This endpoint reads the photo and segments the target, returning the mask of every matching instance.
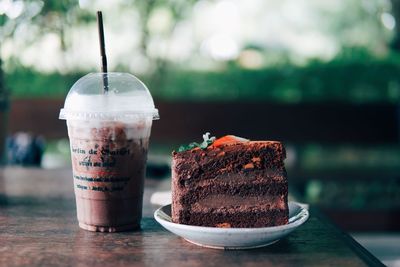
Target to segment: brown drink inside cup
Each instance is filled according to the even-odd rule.
[[[148,137],[151,128],[143,122],[142,123],[130,124],[118,122],[103,122],[97,127],[78,123],[68,122],[68,128],[70,139],[74,186],[77,208],[77,214],[80,227],[90,231],[112,232],[136,229],[140,227],[144,179],[148,145]],[[136,138],[134,132],[138,133]],[[147,130],[148,134],[144,134]]]

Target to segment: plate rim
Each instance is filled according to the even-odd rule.
[[[244,233],[248,232],[257,233],[263,233],[266,231],[271,231],[275,232],[276,231],[289,230],[293,228],[296,228],[306,222],[309,217],[309,210],[298,202],[293,201],[289,201],[288,204],[291,203],[300,210],[295,216],[301,213],[303,213],[298,219],[293,222],[289,222],[288,224],[276,226],[267,227],[249,228],[222,228],[214,227],[198,226],[182,224],[171,222],[166,220],[159,215],[160,212],[165,212],[161,210],[173,204],[163,205],[154,212],[154,219],[164,227],[163,224],[165,224],[171,227],[191,231],[206,231],[212,233]]]

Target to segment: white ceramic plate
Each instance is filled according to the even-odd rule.
[[[308,219],[309,213],[305,207],[295,202],[289,202],[289,223],[285,225],[271,227],[257,228],[220,228],[195,226],[173,223],[171,220],[171,205],[166,205],[155,211],[154,216],[157,222],[159,222],[164,228],[194,244],[206,247],[222,249],[248,249],[266,246],[274,243],[294,230]]]

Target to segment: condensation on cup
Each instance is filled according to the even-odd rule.
[[[158,111],[155,107],[151,94],[145,85],[133,75],[126,73],[91,73],[78,80],[72,87],[67,95],[63,109],[61,109],[59,118],[66,120],[70,142],[74,187],[76,199],[77,215],[80,227],[89,231],[112,232],[140,229],[140,222],[142,215],[143,189],[148,147],[152,121],[159,118]],[[104,78],[107,74],[108,90],[105,90]]]

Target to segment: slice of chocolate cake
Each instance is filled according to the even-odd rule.
[[[286,156],[284,146],[278,141],[251,141],[233,136],[228,136],[215,140],[208,140],[208,135],[204,135],[205,141],[201,144],[192,143],[187,150],[181,148],[179,152],[173,152],[172,173],[172,220],[176,223],[192,225],[216,227],[246,228],[276,226],[288,223],[288,206],[287,202],[288,190],[287,174],[284,165],[284,160]]]

